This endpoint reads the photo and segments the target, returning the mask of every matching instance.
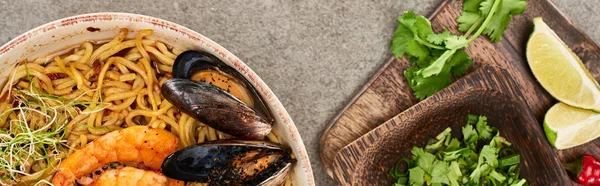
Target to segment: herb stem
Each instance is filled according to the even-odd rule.
[[[479,18],[469,29],[465,34],[465,37],[467,37],[476,29],[474,28],[478,28],[482,22],[484,20],[481,18]]]
[[[492,19],[493,16],[498,8],[501,1],[502,0],[495,0],[493,5],[485,20],[479,28],[477,32],[467,41],[467,43],[471,43],[473,41],[478,38],[478,37],[485,29],[489,23]]]

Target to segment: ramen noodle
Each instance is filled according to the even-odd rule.
[[[45,185],[52,179],[57,165],[76,150],[107,133],[128,127],[142,125],[169,131],[176,135],[183,147],[189,146],[206,141],[233,138],[207,126],[180,112],[160,94],[160,85],[171,77],[172,66],[176,57],[184,51],[169,46],[160,41],[146,38],[152,34],[152,30],[141,30],[134,39],[127,40],[128,29],[120,29],[119,35],[107,43],[97,44],[87,41],[71,51],[49,60],[45,58],[18,63],[10,73],[8,80],[0,95],[0,161],[0,184],[5,185],[28,185],[32,184]],[[269,141],[279,143],[278,137],[271,132],[267,137]],[[201,183],[188,183],[188,185],[205,185]],[[288,179],[285,184],[289,186],[292,182]]]

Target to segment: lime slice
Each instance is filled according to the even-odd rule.
[[[546,90],[554,97],[562,102],[576,107],[600,111],[600,87],[580,60],[564,43],[555,33],[552,29],[547,26],[540,17],[533,19],[535,27],[533,32],[527,44],[526,54],[529,65],[535,77]]]
[[[592,111],[573,107],[563,103],[556,103],[546,114],[544,120],[544,130],[550,143],[558,149],[565,149],[580,145],[600,137],[600,115]]]

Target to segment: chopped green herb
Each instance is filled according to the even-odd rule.
[[[413,147],[411,151],[413,159],[403,158],[391,169],[390,174],[397,180],[394,186],[421,185],[449,185],[453,186],[464,185],[529,185],[526,180],[519,177],[519,170],[517,166],[520,162],[520,156],[507,146],[512,145],[499,135],[499,131],[495,127],[490,127],[487,123],[487,117],[483,116],[467,115],[467,124],[462,128],[463,140],[452,137],[450,128],[446,129],[429,142],[425,149],[417,147]],[[406,169],[401,170],[404,164],[408,164]]]

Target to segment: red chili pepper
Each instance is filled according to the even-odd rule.
[[[593,156],[589,154],[584,154],[581,158],[574,162],[569,163],[565,164],[565,168],[576,175],[576,182],[582,184],[592,186],[600,186],[600,161]]]

